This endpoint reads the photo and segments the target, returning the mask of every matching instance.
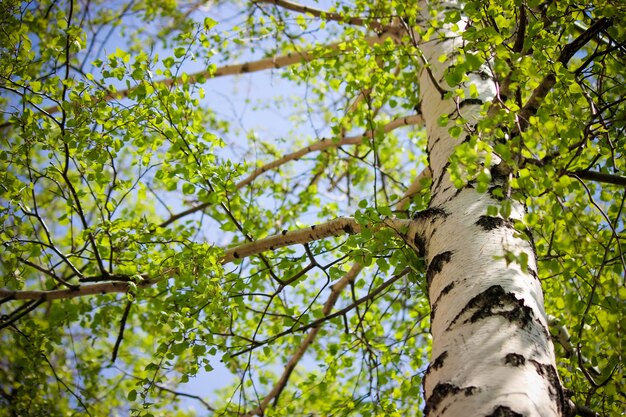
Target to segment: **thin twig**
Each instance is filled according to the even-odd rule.
[[[118,353],[123,337],[128,316],[133,303],[130,301],[128,301],[120,321],[120,327],[116,341],[112,352],[111,363],[114,363],[117,357]]]

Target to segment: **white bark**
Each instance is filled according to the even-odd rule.
[[[354,218],[344,217],[339,217],[324,223],[296,230],[290,231],[285,230],[279,234],[266,237],[252,242],[241,244],[226,250],[220,262],[225,264],[232,262],[236,259],[245,258],[254,255],[284,247],[311,242],[333,236],[338,236],[357,233],[361,232],[361,227]],[[373,229],[376,230],[384,225],[398,231],[400,235],[413,236],[414,232],[410,231],[405,233],[401,230],[408,229],[412,224],[411,220],[403,219],[390,218],[383,220],[383,224],[373,226]]]
[[[428,133],[428,150],[433,179],[431,204],[429,209],[417,216],[422,221],[420,233],[424,238],[419,244],[425,252],[431,309],[432,360],[424,379],[427,416],[529,416],[546,417],[563,415],[564,398],[556,370],[553,348],[548,331],[541,284],[537,277],[534,249],[529,239],[517,237],[511,222],[524,216],[524,207],[514,201],[511,220],[487,216],[487,206],[500,204],[488,193],[480,194],[470,185],[458,190],[453,185],[447,172],[448,161],[455,148],[463,139],[455,139],[436,122],[443,113],[452,115],[460,108],[464,118],[474,124],[481,106],[472,101],[461,106],[452,99],[444,100],[433,82],[433,77],[443,88],[450,89],[442,78],[448,63],[439,63],[438,57],[461,47],[461,39],[448,32],[447,40],[442,41],[436,36],[420,45],[432,73],[423,68],[419,76],[422,98],[422,110]],[[483,102],[491,101],[495,93],[494,80],[469,76],[477,87]],[[504,258],[506,251],[528,254],[528,268],[523,271],[517,263],[507,264]],[[446,3],[448,7],[458,7],[453,3]]]

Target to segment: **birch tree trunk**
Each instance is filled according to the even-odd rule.
[[[541,284],[537,277],[536,262],[532,241],[514,230],[513,222],[524,215],[523,204],[510,200],[512,208],[510,218],[487,216],[488,206],[498,206],[502,203],[489,193],[479,193],[471,183],[459,190],[454,186],[447,171],[449,160],[456,146],[469,136],[468,131],[455,140],[438,122],[440,115],[449,115],[450,120],[460,115],[469,122],[469,129],[475,127],[482,103],[491,101],[495,94],[495,81],[484,73],[469,75],[470,81],[478,87],[479,99],[444,99],[440,90],[449,88],[442,77],[456,50],[462,46],[461,36],[444,27],[445,38],[435,35],[420,45],[430,69],[423,68],[419,75],[422,100],[421,106],[428,133],[428,154],[433,181],[430,208],[420,215],[424,250],[428,267],[427,276],[431,309],[432,357],[424,379],[427,416],[564,416],[564,396],[556,369],[553,348],[548,331]],[[525,252],[529,260],[524,271],[518,263],[506,263],[505,258],[507,251],[518,255]],[[506,180],[493,174],[497,158],[490,165],[493,179],[490,190],[503,185]],[[441,64],[438,58],[445,54],[450,58]],[[446,3],[448,8],[459,7],[452,3]],[[440,13],[437,21],[445,20]]]

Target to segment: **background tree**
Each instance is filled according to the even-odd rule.
[[[341,2],[304,5],[282,0],[217,3],[160,1],[105,2],[72,0],[32,2],[2,1],[0,85],[3,115],[0,157],[1,229],[0,407],[6,415],[116,414],[160,415],[204,415],[461,415],[552,415],[617,415],[624,410],[624,203],[625,198],[624,6],[604,0],[591,3],[515,1],[488,3]],[[200,373],[203,380],[221,363],[237,378],[213,395],[188,393],[188,381]]]

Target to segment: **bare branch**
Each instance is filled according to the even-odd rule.
[[[153,384],[156,389],[170,393],[177,397],[179,396],[197,400],[209,411],[215,411],[215,409],[201,397],[197,395],[190,394],[183,392],[174,390],[158,384]]]
[[[115,343],[112,354],[111,363],[114,363],[117,357],[118,353],[123,337],[128,316],[133,303],[130,301],[128,301],[120,321],[120,327],[119,331],[118,336]]]

